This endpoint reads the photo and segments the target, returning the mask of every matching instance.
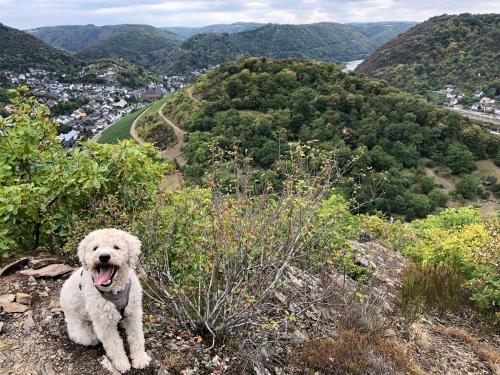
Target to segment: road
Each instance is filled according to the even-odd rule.
[[[171,126],[177,139],[175,146],[168,148],[159,152],[163,159],[172,160],[176,160],[179,165],[183,166],[187,164],[187,160],[183,153],[181,149],[185,144],[184,140],[184,136],[186,132],[181,129],[172,121],[164,115],[163,110],[166,103],[164,103],[158,112],[164,121],[170,126]],[[136,127],[137,123],[146,111],[145,110],[142,114],[135,119],[131,127],[130,132],[131,136],[140,144],[147,143],[137,134]]]
[[[474,121],[480,122],[489,129],[491,133],[496,134],[500,134],[500,117],[496,115],[489,115],[477,112],[469,111],[467,110],[450,108],[450,109],[458,112],[464,116],[469,118]]]

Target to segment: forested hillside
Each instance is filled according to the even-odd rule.
[[[98,26],[94,25],[70,25],[42,27],[25,31],[31,34],[42,40],[48,44],[67,51],[77,53],[109,36],[125,33],[151,33],[158,36],[159,29],[146,25],[130,25],[125,24],[121,25]],[[167,31],[162,32],[172,39],[181,40],[182,38]]]
[[[383,43],[414,25],[410,22],[344,24],[326,22],[300,25],[244,23],[224,25],[214,25],[198,28],[157,28],[145,25],[83,26],[67,26],[45,27],[28,31],[53,46],[77,53],[77,57],[86,60],[102,58],[120,58],[138,65],[175,75],[188,73],[196,69],[205,68],[243,57],[260,56],[279,58],[287,58],[292,57],[341,62],[363,58]],[[191,37],[183,42],[184,37]]]
[[[160,29],[164,30],[169,31],[183,37],[188,38],[198,34],[213,33],[227,33],[229,34],[255,29],[265,25],[263,23],[243,22],[236,22],[238,23],[224,24],[217,24],[200,27],[164,27]]]
[[[370,22],[366,23],[355,23],[345,24],[349,27],[367,37],[375,48],[380,46],[401,34],[417,24],[416,22]]]
[[[232,34],[201,34],[187,40],[167,57],[167,62],[163,69],[169,73],[180,72],[187,72],[195,68],[204,68],[239,58],[243,56],[263,56],[279,58],[295,57],[319,60],[344,61],[365,57],[372,49],[371,44],[366,37],[347,26],[333,23],[320,23],[308,25],[279,25],[271,24],[253,30]]]
[[[77,56],[83,60],[92,60],[104,58],[121,58],[131,63],[145,67],[156,66],[156,55],[159,53],[167,54],[179,45],[180,41],[179,37],[150,26],[141,26],[139,27],[129,27],[125,30],[114,33],[101,39],[78,53]]]
[[[344,185],[345,192],[363,202],[362,210],[374,212],[379,210],[392,215],[403,215],[408,219],[423,217],[439,206],[445,206],[449,196],[431,178],[425,175],[423,157],[428,163],[444,163],[452,174],[469,173],[474,167],[474,160],[494,157],[498,154],[499,140],[477,125],[455,113],[434,106],[414,96],[400,92],[383,82],[369,79],[353,73],[344,73],[339,65],[299,60],[281,61],[263,58],[252,58],[235,63],[226,64],[202,77],[194,86],[194,98],[186,92],[177,93],[167,101],[165,112],[190,132],[186,149],[189,165],[186,169],[186,176],[194,182],[203,183],[205,172],[213,163],[209,145],[214,143],[226,150],[231,150],[236,145],[252,157],[252,165],[262,170],[261,180],[278,186],[281,176],[278,159],[289,152],[289,142],[309,142],[314,140],[317,147],[326,150],[336,150],[341,160],[357,159]]]
[[[484,14],[480,15],[462,14],[460,15],[444,15],[432,18],[418,25],[381,47],[361,64],[357,67],[356,71],[387,80],[390,84],[408,90],[422,92],[431,89],[439,89],[448,84],[460,86],[469,86],[474,90],[493,84],[500,84],[500,14]]]
[[[224,61],[236,59],[245,55],[235,41],[227,34],[221,34],[210,33],[204,34],[196,35],[182,43],[179,47],[161,58],[163,62],[160,66],[161,70],[171,74],[187,73],[198,68],[207,68],[219,64]]]
[[[41,68],[53,71],[69,71],[79,64],[77,60],[68,53],[62,51],[48,45],[36,38],[22,31],[12,28],[0,24],[0,70],[5,69],[18,72],[24,72],[29,68]]]

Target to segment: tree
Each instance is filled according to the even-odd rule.
[[[458,142],[452,142],[448,147],[445,157],[444,162],[446,166],[450,168],[453,174],[457,174],[468,173],[475,169],[475,160],[474,156],[468,147]]]
[[[428,195],[429,199],[431,203],[434,207],[446,207],[446,205],[448,201],[448,196],[444,190],[438,188],[434,188]]]
[[[431,212],[432,208],[431,204],[428,198],[424,195],[412,194],[408,201],[408,208],[406,216],[406,220],[412,220],[416,218],[423,218]]]
[[[420,158],[420,154],[417,150],[415,145],[406,145],[398,140],[394,145],[392,153],[395,157],[397,161],[401,162],[406,168],[416,167],[419,159]]]
[[[68,232],[74,219],[83,213],[90,204],[111,195],[115,196],[127,209],[134,210],[151,202],[164,167],[152,159],[157,154],[151,146],[138,146],[128,141],[115,145],[102,145],[92,142],[68,152],[61,146],[56,136],[56,125],[48,119],[49,110],[35,99],[20,95],[25,88],[11,101],[15,110],[6,118],[0,117],[0,249],[5,256],[9,249],[22,248],[32,248],[42,244],[60,243]]]
[[[479,185],[476,179],[471,175],[464,175],[461,180],[457,183],[456,188],[456,192],[466,199],[470,199],[477,195],[479,191]]]

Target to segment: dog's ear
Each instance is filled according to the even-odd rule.
[[[127,232],[126,240],[128,247],[128,259],[129,265],[133,268],[136,264],[138,260],[140,254],[141,248],[141,241],[135,236],[128,233]]]
[[[79,260],[83,267],[86,267],[87,265],[85,259],[85,252],[89,244],[89,235],[86,236],[86,237],[81,240],[78,246],[78,252],[77,252]]]

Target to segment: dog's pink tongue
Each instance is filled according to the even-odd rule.
[[[94,285],[98,286],[103,284],[107,282],[110,278],[113,270],[112,266],[107,268],[101,268],[97,276],[95,282],[94,280]]]

